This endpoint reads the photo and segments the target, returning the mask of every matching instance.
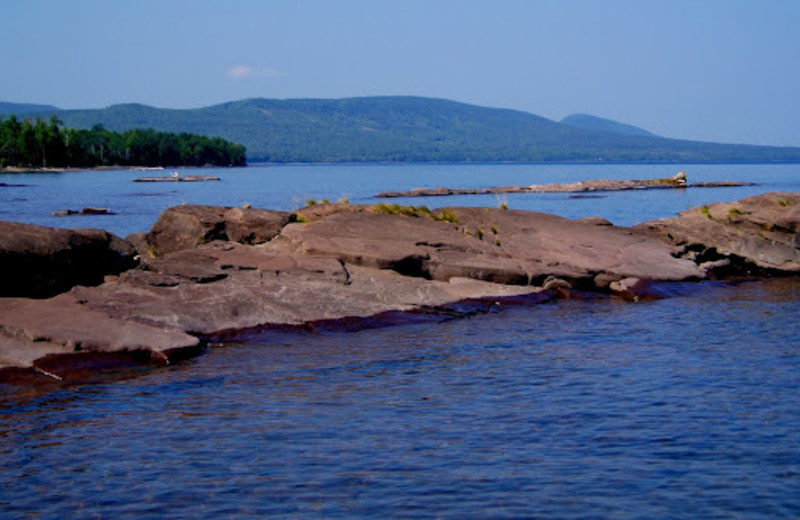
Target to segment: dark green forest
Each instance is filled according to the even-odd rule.
[[[62,121],[56,115],[47,120],[38,117],[20,120],[13,114],[6,119],[0,118],[0,167],[48,168],[114,166],[242,166],[246,163],[244,146],[230,142],[218,137],[208,137],[187,133],[174,134],[147,129],[136,129],[119,132],[109,131],[99,124],[87,129],[64,128]]]

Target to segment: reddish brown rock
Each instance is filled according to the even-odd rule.
[[[450,208],[433,211],[404,207],[333,205],[299,212],[304,222],[294,222],[290,213],[191,206],[170,209],[148,235],[138,237],[138,248],[151,247],[158,253],[138,268],[126,271],[95,287],[78,286],[56,298],[37,300],[12,298],[0,300],[0,367],[28,367],[51,373],[65,354],[80,352],[137,352],[160,360],[197,347],[200,338],[229,337],[266,326],[305,326],[322,322],[348,323],[396,312],[451,312],[460,301],[480,302],[487,308],[508,300],[538,301],[575,294],[575,290],[611,292],[631,300],[668,295],[659,282],[702,279],[711,262],[719,269],[743,260],[770,270],[797,272],[800,194],[772,194],[735,203],[702,208],[673,219],[631,229],[615,227],[603,219],[571,220],[539,213],[480,208]],[[83,232],[55,230],[54,236],[83,236]],[[32,248],[45,257],[49,250]]]
[[[391,311],[409,311],[440,306],[466,299],[514,297],[542,292],[532,287],[510,286],[460,278],[445,282],[405,276],[392,271],[344,263],[335,257],[292,252],[285,248],[287,242],[275,241],[259,247],[215,241],[192,250],[170,253],[148,265],[148,269],[131,271],[98,288],[78,289],[72,293],[89,307],[106,313],[116,318],[189,331],[196,334],[207,335],[274,325],[297,325],[324,320],[363,318]],[[206,272],[226,275],[200,284],[192,278],[198,267]]]
[[[145,237],[145,241],[148,245],[147,251],[140,251],[141,254],[153,257],[184,249],[190,249],[202,244],[217,240],[222,240],[252,244],[267,242],[279,234],[283,226],[294,219],[293,213],[247,208],[239,208],[193,205],[185,205],[171,208],[164,212],[152,229]]]
[[[334,214],[314,223],[288,225],[277,241],[288,241],[293,251],[331,256],[348,263],[394,270],[402,274],[436,280],[464,277],[507,284],[541,285],[547,276],[554,275],[592,285],[591,280],[602,272],[618,279],[632,276],[657,280],[680,280],[702,278],[704,273],[691,261],[673,258],[670,248],[659,242],[610,225],[606,220],[575,221],[552,215],[523,211],[507,211],[484,208],[445,208],[427,217],[411,218],[398,215],[359,213]]]
[[[596,289],[594,279],[601,274],[612,280],[633,277],[655,280],[677,281],[702,278],[703,274],[693,262],[674,258],[670,249],[657,241],[633,234],[630,230],[613,226],[604,219],[592,219],[572,220],[552,215],[534,212],[477,208],[448,208],[458,218],[461,226],[469,235],[491,244],[514,261],[525,273],[530,283],[540,284],[550,275],[565,279],[577,287]]]
[[[517,262],[495,245],[468,235],[451,223],[424,218],[413,218],[397,215],[366,213],[340,213],[312,223],[287,225],[279,239],[293,252],[333,257],[348,264],[392,270],[407,276],[444,281],[454,277],[462,277],[507,284],[527,284],[526,275]]]
[[[186,349],[196,349],[200,340],[177,329],[151,326],[132,320],[119,320],[101,311],[93,310],[72,294],[63,294],[53,298],[41,300],[18,298],[3,298],[0,310],[0,368],[7,367],[37,368],[37,360],[56,354],[82,355],[115,352],[144,353],[150,358],[163,365],[168,363],[171,357]],[[53,378],[68,378],[67,374],[49,374]]]
[[[48,297],[68,290],[75,285],[97,285],[103,282],[106,275],[119,273],[135,265],[135,252],[130,244],[115,235],[99,229],[59,229],[13,222],[0,222],[0,297],[28,297],[39,298]]]
[[[737,202],[712,204],[682,212],[679,217],[646,223],[635,227],[637,233],[658,238],[673,246],[676,255],[690,259],[718,274],[751,272],[760,270],[796,273],[800,271],[800,193],[784,192],[767,194],[746,198]]]

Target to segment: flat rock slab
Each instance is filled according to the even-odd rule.
[[[446,208],[433,213],[432,218],[412,218],[395,215],[348,212],[329,216],[317,222],[287,225],[277,240],[288,242],[290,249],[297,252],[335,257],[345,263],[393,270],[405,275],[445,281],[453,277],[463,277],[505,284],[541,285],[548,276],[562,277],[586,286],[600,274],[615,279],[637,277],[658,280],[684,280],[703,277],[702,271],[691,261],[673,257],[671,248],[659,241],[612,226],[603,220],[577,221],[542,213],[481,208]]]
[[[156,327],[129,320],[114,318],[103,312],[91,309],[72,294],[63,294],[53,298],[42,300],[18,298],[0,298],[0,366],[35,367],[36,360],[51,354],[59,354],[125,352],[144,352],[162,364],[168,363],[172,353],[184,349],[196,348],[199,344],[199,339],[174,328]]]
[[[283,250],[280,245],[248,246],[217,241],[191,251],[175,252],[148,265],[148,269],[131,271],[98,288],[77,288],[72,292],[88,306],[118,318],[189,331],[197,335],[211,336],[224,331],[227,335],[253,328],[282,325],[301,325],[309,322],[371,316],[389,311],[408,311],[443,305],[466,299],[514,297],[542,292],[535,287],[511,286],[460,278],[444,282],[404,276],[392,271],[345,264],[329,256],[298,254]],[[197,269],[224,276],[206,276],[206,282],[197,282]]]
[[[494,244],[524,269],[531,283],[538,283],[550,276],[565,278],[585,288],[593,289],[599,277],[605,280],[633,277],[663,281],[699,280],[705,276],[692,261],[673,257],[671,249],[658,241],[632,233],[630,229],[613,226],[606,220],[597,218],[574,220],[537,212],[475,208],[449,208],[468,234]],[[600,283],[599,288],[605,287],[605,283]]]
[[[183,205],[167,211],[149,233],[130,237],[143,261],[113,277],[101,264],[91,267],[104,281],[89,287],[76,277],[59,285],[61,294],[46,299],[0,298],[0,378],[4,367],[22,367],[42,377],[64,377],[65,356],[132,352],[161,363],[195,350],[206,340],[236,337],[262,328],[352,322],[400,312],[447,316],[461,313],[458,302],[477,302],[485,308],[510,301],[538,302],[566,296],[573,290],[614,293],[631,300],[659,293],[659,283],[701,279],[724,272],[722,266],[754,266],[771,272],[800,273],[800,193],[777,193],[694,209],[678,217],[622,229],[601,218],[573,220],[541,213],[482,208],[445,208],[434,211],[411,207],[320,205],[293,214],[246,208]],[[131,244],[97,230],[52,230],[2,223],[9,232],[0,236],[0,259],[24,254],[31,265],[41,265],[42,279],[57,275],[61,264],[46,263],[86,244],[103,243],[101,250],[119,251],[111,243]]]

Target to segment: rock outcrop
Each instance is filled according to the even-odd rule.
[[[537,288],[504,285],[461,278],[444,282],[404,276],[393,271],[346,264],[333,257],[311,254],[297,254],[278,246],[248,246],[227,242],[213,242],[192,250],[171,253],[148,265],[146,270],[134,270],[124,274],[117,280],[96,288],[77,288],[72,293],[90,308],[124,320],[134,320],[154,326],[177,329],[208,338],[233,335],[254,328],[284,325],[305,326],[321,321],[365,319],[391,311],[425,311],[467,299],[518,297],[538,293]]]
[[[717,276],[763,272],[800,273],[800,193],[788,192],[778,192],[746,198],[732,203],[718,203],[691,209],[681,213],[679,217],[645,223],[634,228],[637,233],[658,238],[673,246],[675,256],[692,260]]]
[[[98,285],[102,283],[106,275],[118,274],[135,266],[135,251],[129,243],[106,231],[95,229],[59,229],[14,222],[0,222],[0,297],[18,297],[41,298],[49,297],[68,290],[75,285]]]
[[[285,228],[278,239],[294,251],[334,257],[348,264],[394,270],[405,275],[445,281],[457,276],[505,284],[540,285],[550,276],[561,277],[578,287],[595,289],[594,281],[600,274],[610,280],[634,277],[671,281],[701,278],[703,274],[692,261],[673,258],[670,248],[659,242],[601,222],[573,220],[542,213],[481,208],[446,208],[432,213],[430,217],[409,218],[397,215],[379,214],[339,213],[309,224],[293,224]]]
[[[145,259],[174,251],[193,248],[204,243],[219,240],[253,244],[268,242],[279,233],[285,224],[291,221],[294,217],[291,213],[247,208],[231,208],[210,206],[184,205],[171,208],[164,212],[144,239],[149,246],[146,251],[140,251]],[[133,239],[141,244],[142,237],[137,237]]]
[[[0,307],[0,379],[11,367],[52,379],[73,377],[68,364],[54,362],[68,354],[123,352],[151,362],[166,362],[199,350],[206,341],[228,338],[275,326],[314,327],[324,323],[372,324],[401,312],[408,316],[449,316],[493,308],[506,302],[538,302],[592,291],[636,300],[652,294],[653,283],[692,280],[724,275],[723,265],[748,265],[775,272],[800,271],[798,232],[799,194],[772,194],[728,204],[696,209],[678,217],[631,228],[620,228],[601,218],[572,220],[541,213],[480,208],[447,208],[439,210],[394,206],[320,205],[293,213],[193,205],[169,209],[148,233],[129,237],[138,249],[142,264],[111,277],[105,261],[94,267],[98,273],[88,285],[78,276],[56,286],[65,293],[48,299],[4,298]],[[117,261],[132,257],[128,244],[101,231],[36,230],[70,243],[65,237],[96,237]],[[2,237],[15,236],[17,252],[57,257],[65,246],[48,249],[34,240],[24,241],[31,227],[9,225]],[[34,286],[51,277],[63,278],[56,264],[43,264]]]

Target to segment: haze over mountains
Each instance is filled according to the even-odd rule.
[[[657,135],[638,127],[599,117],[586,114],[574,114],[564,118],[560,122],[569,126],[586,130],[615,133],[621,135],[659,137]]]
[[[547,162],[574,161],[670,162],[800,162],[800,148],[710,143],[664,138],[637,127],[585,114],[572,115],[559,122],[521,111],[476,106],[447,100],[404,96],[387,96],[335,99],[245,99],[197,109],[166,109],[137,104],[114,105],[103,109],[65,110],[47,105],[0,103],[0,116],[7,117],[12,114],[22,117],[57,115],[68,127],[89,128],[99,124],[110,130],[122,131],[134,128],[148,128],[168,132],[187,132],[219,137],[246,145],[248,161],[292,162],[472,161]]]

